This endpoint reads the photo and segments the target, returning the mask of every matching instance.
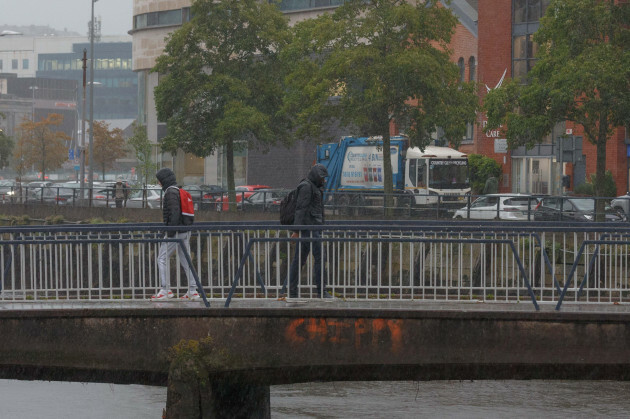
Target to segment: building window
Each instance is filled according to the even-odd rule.
[[[182,14],[181,10],[172,10],[168,11],[159,13],[158,18],[158,25],[178,25],[182,23]]]
[[[523,79],[535,63],[535,54],[537,47],[534,42],[532,33],[527,35],[519,35],[513,37],[512,55],[513,61],[512,78],[519,78]]]
[[[134,16],[134,29],[139,29],[147,27],[147,14],[140,14],[142,15],[138,15]]]
[[[133,24],[134,29],[140,29],[150,27],[180,25],[189,21],[191,17],[190,7],[184,7],[186,8],[140,14],[135,16],[134,15]]]
[[[344,3],[344,0],[282,0],[279,5],[280,10],[283,11],[304,10],[338,6]]]
[[[468,144],[473,143],[474,137],[474,123],[469,121],[466,125],[466,134],[463,136],[461,144]]]
[[[474,81],[476,78],[476,62],[475,57],[471,56],[469,59],[469,81]]]
[[[543,15],[551,0],[513,0],[513,23],[516,24],[532,22],[538,22]]]
[[[16,59],[12,59],[12,70],[17,70],[18,68],[18,60]]]
[[[550,0],[513,0],[512,5],[512,19],[513,23],[512,28],[512,77],[520,79],[525,83],[527,74],[535,64],[535,57],[537,50],[537,45],[533,40],[533,34],[539,29],[539,21],[548,7]]]
[[[464,60],[461,56],[458,61],[458,64],[460,76],[460,81],[465,81],[465,65]]]
[[[28,70],[29,68],[29,60],[27,59],[23,59],[22,62],[22,67],[24,70]]]
[[[1,58],[0,60],[0,70],[4,69],[3,68],[3,64]]]

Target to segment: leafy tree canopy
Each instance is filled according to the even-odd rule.
[[[477,154],[469,154],[468,159],[470,170],[471,184],[472,194],[477,195],[483,193],[486,182],[489,178],[493,177],[497,179],[500,179],[502,172],[501,165],[493,159],[489,157]]]
[[[137,161],[138,159],[137,169],[136,167],[140,182],[146,185],[148,181],[155,173],[157,168],[156,164],[152,162],[151,153],[153,147],[148,138],[146,127],[134,121],[133,128],[133,135],[128,140],[128,144],[133,148]]]
[[[192,19],[169,37],[164,54],[158,58],[154,71],[160,72],[161,80],[155,91],[158,118],[168,123],[168,133],[161,145],[163,150],[176,152],[178,148],[201,157],[208,156],[220,147],[226,146],[228,189],[234,190],[233,169],[233,151],[255,140],[261,145],[276,142],[282,133],[282,122],[276,115],[281,102],[283,73],[276,54],[287,41],[288,21],[275,4],[253,0],[196,0],[192,6]]]
[[[46,118],[42,118],[39,122],[34,122],[26,118],[19,126],[19,139],[14,154],[18,172],[22,172],[24,168],[33,165],[42,173],[42,179],[45,179],[46,173],[52,170],[58,169],[68,158],[68,142],[72,139],[63,132],[55,129],[63,123],[63,116],[59,114],[48,114]]]
[[[605,174],[604,185],[604,191],[605,191],[603,196],[608,197],[613,197],[617,195],[617,186],[610,170],[606,170]],[[596,175],[591,173],[590,178],[590,182],[586,182],[578,186],[574,189],[574,193],[578,195],[585,195],[594,196],[594,184],[596,184]]]
[[[384,185],[387,196],[393,191],[389,145],[390,122],[395,121],[410,138],[411,145],[423,147],[429,144],[439,126],[451,143],[458,145],[465,132],[466,123],[474,120],[477,101],[473,84],[459,82],[458,66],[450,61],[449,43],[458,21],[450,10],[431,0],[424,2],[396,0],[351,0],[328,14],[296,24],[292,43],[283,52],[283,60],[289,71],[283,112],[291,116],[299,137],[319,138],[325,127],[335,120],[363,135],[379,135],[383,137]]]
[[[0,128],[0,168],[3,168],[9,165],[12,154],[13,146],[14,148],[14,143],[13,139],[9,136]],[[6,118],[4,114],[0,112],[0,119]]]
[[[488,131],[502,125],[511,148],[521,145],[532,146],[550,133],[557,123],[568,121],[581,125],[587,140],[597,146],[596,194],[604,197],[606,142],[611,137],[615,127],[630,123],[630,12],[630,3],[607,0],[551,0],[545,15],[541,20],[541,26],[534,39],[539,47],[536,64],[528,74],[526,80],[513,80],[490,92],[485,98],[484,105],[488,118]]]
[[[95,166],[100,168],[104,179],[106,170],[113,168],[115,161],[124,156],[126,152],[123,131],[119,128],[109,129],[109,124],[103,121],[94,121],[93,126],[94,131],[93,138],[94,138],[93,151],[94,155],[92,160]]]
[[[465,133],[466,122],[473,121],[477,102],[473,83],[459,83],[459,69],[450,59],[449,44],[458,20],[449,9],[439,6],[437,1],[418,2],[394,0],[352,0],[331,13],[296,24],[294,40],[283,56],[291,71],[288,80],[290,89],[283,109],[295,116],[300,134],[317,136],[321,133],[322,121],[337,117],[347,126],[357,127],[361,135],[380,135],[388,133],[390,122],[394,121],[402,127],[414,145],[423,147],[429,144],[438,127],[443,128],[446,138],[457,146]],[[338,101],[330,101],[330,95],[335,95]]]

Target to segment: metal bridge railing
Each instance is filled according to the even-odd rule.
[[[291,232],[279,225],[267,223],[199,223],[185,229],[192,231],[190,260],[200,288],[210,301],[221,302],[227,307],[234,299],[277,299],[283,297],[292,258],[298,241],[314,240],[321,246],[323,279],[327,289],[341,300],[355,300],[524,302],[537,308],[539,304],[554,304],[559,310],[563,302],[588,303],[627,303],[630,299],[630,227],[626,224],[547,224],[481,222],[339,221],[311,229],[321,230],[321,239],[290,239]],[[157,224],[8,227],[0,229],[1,301],[130,300],[147,300],[159,287],[157,256],[160,243],[164,241],[165,226]],[[310,259],[299,271],[299,298],[316,298],[312,275],[313,267]],[[182,294],[187,291],[187,280],[176,259],[172,257],[170,265],[171,284],[174,292]]]

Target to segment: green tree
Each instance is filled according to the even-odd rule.
[[[604,192],[602,196],[608,197],[612,197],[617,195],[617,186],[610,170],[606,170],[605,174],[604,187]],[[574,188],[574,193],[578,195],[585,195],[594,196],[594,185],[597,183],[595,174],[590,174],[590,182],[586,182]]]
[[[124,156],[126,152],[123,131],[119,128],[109,129],[109,124],[103,121],[94,121],[93,126],[94,131],[93,138],[94,138],[93,151],[94,155],[92,160],[95,166],[100,168],[104,180],[106,170],[113,168],[115,161]],[[86,154],[89,159],[89,153],[86,153]]]
[[[602,197],[605,192],[606,146],[615,128],[630,123],[630,6],[627,2],[616,4],[611,0],[552,0],[533,39],[539,45],[536,64],[528,74],[526,80],[512,80],[501,88],[493,90],[486,96],[484,105],[488,118],[488,131],[503,126],[510,147],[521,145],[531,147],[549,133],[557,123],[569,121],[582,126],[587,140],[596,146],[596,161],[595,194]],[[598,200],[597,213],[603,218],[604,201]]]
[[[0,127],[0,168],[4,168],[8,166],[10,162],[14,145],[14,141],[10,136],[6,135],[4,131]],[[3,119],[5,117],[3,113],[0,113],[0,119]]]
[[[40,171],[44,180],[48,171],[58,169],[68,158],[68,142],[72,139],[61,131],[54,130],[63,123],[63,116],[59,114],[48,114],[47,118],[43,118],[38,122],[34,122],[29,119],[24,119],[18,128],[19,132],[19,140],[14,155],[17,166],[16,168],[21,175],[26,167],[33,165]]]
[[[483,193],[486,182],[489,178],[493,177],[498,180],[501,177],[502,171],[501,165],[493,159],[486,156],[475,154],[469,154],[468,159],[470,170],[470,178],[472,194],[477,195]]]
[[[147,135],[146,126],[137,123],[137,121],[133,123],[133,135],[128,139],[128,143],[133,149],[138,162],[136,166],[136,172],[139,177],[140,183],[144,185],[145,189],[149,179],[156,174],[157,164],[153,162],[151,158],[153,146],[149,140]]]
[[[281,103],[283,72],[276,55],[288,38],[288,19],[279,11],[276,5],[256,0],[198,0],[193,3],[191,12],[193,19],[169,36],[164,55],[159,57],[153,71],[160,72],[161,80],[155,91],[156,105],[159,120],[167,121],[168,133],[161,143],[162,150],[174,153],[179,149],[203,158],[223,147],[226,156],[227,182],[231,202],[235,202],[234,185],[234,152],[256,141],[260,144],[269,144],[281,139],[283,122],[277,117],[277,110]]]
[[[433,0],[422,2],[398,0],[350,0],[332,13],[298,23],[294,28],[294,36],[291,44],[283,53],[283,60],[290,73],[287,78],[287,91],[283,111],[292,117],[298,138],[319,138],[325,126],[335,120],[362,135],[379,135],[383,137],[384,187],[389,208],[391,207],[393,186],[390,153],[390,126],[393,121],[409,136],[411,144],[422,148],[429,144],[440,127],[449,142],[457,146],[465,133],[466,123],[474,120],[478,100],[473,83],[460,83],[458,66],[451,62],[449,44],[457,23],[456,16]]]

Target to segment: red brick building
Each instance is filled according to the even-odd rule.
[[[460,146],[461,151],[490,156],[503,166],[503,177],[499,187],[501,192],[555,194],[562,194],[561,178],[564,173],[571,176],[571,191],[576,186],[590,179],[590,175],[596,172],[595,147],[582,138],[580,127],[559,124],[549,136],[531,150],[521,147],[515,150],[507,150],[505,140],[499,131],[485,133],[483,129],[486,119],[484,114],[478,114],[474,143]],[[503,78],[524,75],[534,64],[535,45],[532,40],[533,33],[538,29],[540,20],[550,0],[478,0],[478,55],[477,73],[479,84],[479,97],[482,102],[489,89],[496,88]],[[608,142],[606,168],[611,171],[616,182],[618,195],[630,190],[627,129],[619,128]],[[574,139],[558,139],[571,131]],[[560,146],[565,153],[560,154]]]

